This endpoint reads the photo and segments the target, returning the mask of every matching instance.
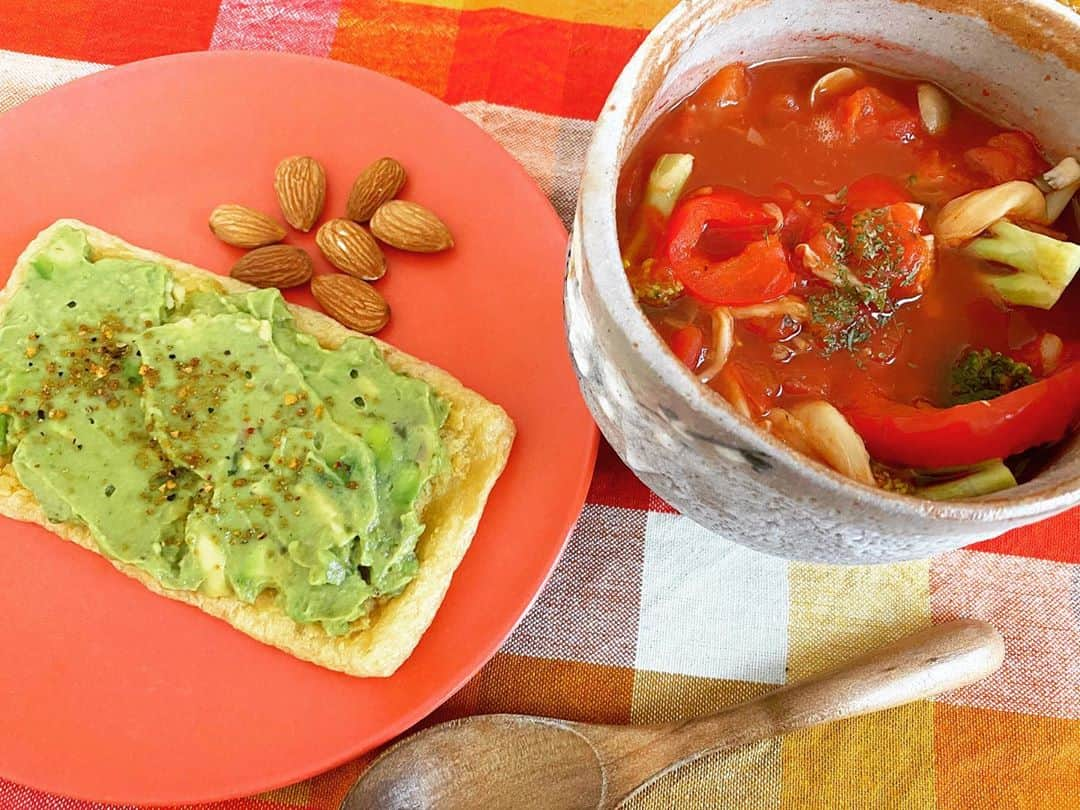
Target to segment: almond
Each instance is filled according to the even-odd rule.
[[[293,156],[280,161],[275,171],[274,186],[282,213],[287,222],[295,228],[308,233],[321,214],[325,203],[326,185],[326,174],[322,165],[316,160],[308,156]]]
[[[310,284],[312,293],[325,312],[345,326],[363,333],[372,334],[378,331],[389,321],[390,309],[387,303],[374,287],[355,277],[337,274],[328,274],[315,276]]]
[[[338,218],[327,221],[318,230],[315,239],[319,248],[328,261],[341,271],[366,281],[372,281],[380,278],[386,273],[386,260],[377,242],[364,227],[350,220]]]
[[[354,182],[347,204],[346,217],[358,222],[367,222],[381,205],[395,197],[406,181],[406,171],[399,162],[389,157],[382,157],[363,170]]]
[[[311,278],[313,267],[312,259],[304,249],[289,245],[272,245],[255,249],[239,259],[229,272],[232,277],[258,287],[268,287],[285,288],[303,284]]]
[[[216,237],[228,244],[243,248],[254,248],[272,244],[284,238],[286,234],[284,226],[265,214],[245,206],[234,204],[227,204],[216,207],[210,214],[209,227]]]
[[[373,216],[370,225],[372,233],[380,240],[392,246],[403,250],[428,253],[441,251],[452,247],[454,243],[451,233],[445,224],[430,210],[414,202],[392,200],[380,206]]]

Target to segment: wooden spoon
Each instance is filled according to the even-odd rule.
[[[975,682],[997,670],[1004,657],[1003,639],[993,627],[980,621],[964,620],[932,626],[824,675],[790,685],[711,716],[670,724],[639,727],[600,725],[510,714],[474,716],[433,726],[390,747],[363,774],[343,801],[340,810],[438,810],[542,808],[605,810],[612,808],[668,771],[711,752],[725,751],[806,727],[902,705]]]

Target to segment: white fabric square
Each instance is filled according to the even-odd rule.
[[[785,682],[788,630],[788,561],[751,551],[706,530],[682,515],[650,512],[646,529],[644,566],[635,668],[695,676],[779,684]]]

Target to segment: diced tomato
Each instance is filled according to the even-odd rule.
[[[704,345],[704,337],[701,329],[693,325],[688,325],[673,332],[668,339],[669,346],[678,359],[691,370],[695,370],[699,364],[702,350]]]
[[[700,299],[712,304],[739,306],[772,301],[790,291],[794,285],[796,278],[789,266],[785,250],[777,239],[773,238],[749,243],[742,252],[731,258],[716,262],[699,257],[692,257],[674,266],[674,272],[689,292]]]
[[[884,208],[864,210],[853,216],[850,263],[858,275],[876,283],[884,273],[889,276],[891,297],[899,299],[919,294],[927,281],[933,268],[933,255],[931,246],[921,236],[921,220],[916,206],[908,203],[897,203]]]
[[[837,125],[852,141],[866,138],[884,138],[906,142],[912,141],[919,137],[919,117],[915,112],[875,87],[862,87],[838,101],[834,109],[834,114]]]
[[[750,76],[746,66],[741,63],[734,63],[723,68],[714,76],[702,85],[693,98],[703,108],[721,109],[741,104],[750,94]]]
[[[993,183],[997,184],[1022,177],[1022,175],[1017,175],[1015,162],[1010,155],[1000,150],[987,146],[968,149],[964,154],[965,162],[973,169],[989,178]]]
[[[847,188],[846,195],[843,200],[847,211],[853,213],[867,209],[884,207],[895,203],[910,202],[912,198],[910,192],[894,179],[882,174],[870,174],[850,184]]]
[[[946,160],[939,149],[931,149],[920,154],[919,165],[909,184],[909,188],[914,198],[924,202],[938,203],[949,200],[978,188],[980,184],[974,179],[955,161]]]
[[[990,138],[985,146],[969,149],[964,154],[964,159],[968,166],[985,176],[994,184],[1017,180],[1031,179],[1044,172],[1049,168],[1049,164],[1042,158],[1037,147],[1029,135],[1019,131],[1011,131],[998,134]]]

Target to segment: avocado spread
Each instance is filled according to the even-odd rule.
[[[298,330],[277,289],[225,295],[210,283],[188,292],[160,264],[131,258],[93,257],[84,233],[67,227],[32,260],[32,267],[13,293],[0,320],[0,450],[52,521],[85,523],[103,554],[150,572],[163,586],[253,601],[266,591],[297,622],[318,622],[331,634],[343,634],[381,598],[398,594],[417,573],[416,543],[423,529],[417,510],[426,485],[444,461],[439,432],[449,408],[425,382],[391,370],[372,340],[351,336],[336,350],[323,349],[313,337]]]

